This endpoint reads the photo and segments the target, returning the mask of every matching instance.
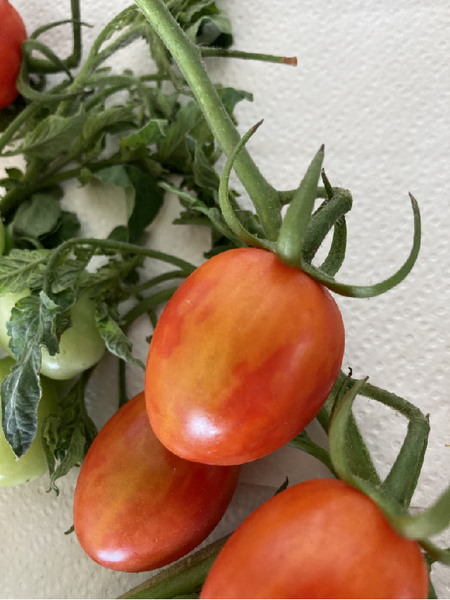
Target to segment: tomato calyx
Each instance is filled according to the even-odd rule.
[[[428,418],[416,407],[404,399],[367,383],[367,378],[356,381],[349,377],[342,383],[343,395],[338,395],[333,407],[328,431],[331,463],[339,478],[367,495],[377,503],[394,529],[405,538],[417,540],[432,559],[450,565],[450,549],[440,549],[428,539],[450,526],[450,486],[433,505],[417,514],[412,515],[408,511],[412,497],[417,485],[426,449],[430,428]],[[352,445],[351,450],[353,464],[350,464],[348,430],[352,417],[352,408],[354,400],[359,394],[377,401],[399,412],[408,419],[408,430],[397,457],[386,478],[380,483],[377,473],[373,476],[362,476],[358,468],[359,461],[367,461],[366,449]]]
[[[233,206],[229,196],[228,182],[235,161],[242,149],[263,122],[261,120],[245,134],[229,156],[221,176],[219,191],[219,202],[224,219],[230,230],[229,237],[238,238],[248,245],[274,252],[283,263],[303,270],[314,279],[337,294],[348,297],[363,298],[373,297],[385,293],[403,281],[411,271],[417,259],[421,241],[421,222],[420,211],[416,199],[410,194],[414,220],[414,232],[412,249],[406,261],[393,275],[382,281],[372,285],[361,286],[337,282],[334,277],[342,265],[345,257],[347,241],[347,230],[345,216],[352,208],[352,197],[349,191],[331,186],[322,167],[324,156],[324,145],[319,149],[308,168],[298,188],[294,192],[283,196],[288,207],[286,214],[279,228],[276,241],[256,235],[239,220],[237,207]],[[320,267],[314,266],[312,261],[327,235],[333,229],[333,240],[327,257]],[[326,197],[317,210],[313,212],[315,202],[319,195],[319,177],[322,177]]]

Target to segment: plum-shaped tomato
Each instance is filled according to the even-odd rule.
[[[300,483],[280,493],[261,506],[242,523],[228,540],[214,563],[202,590],[200,598],[426,598],[428,590],[427,568],[418,543],[404,538],[394,531],[379,508],[370,498],[341,481],[322,479]]]
[[[150,570],[168,564],[189,552],[205,539],[221,519],[231,499],[237,484],[239,467],[222,467],[191,463],[172,454],[158,440],[151,429],[146,412],[143,391],[117,411],[101,430],[91,446],[81,468],[74,496],[74,528],[81,546],[94,561],[113,570],[135,572]]]
[[[229,250],[208,260],[186,279],[166,306],[155,329],[148,355],[145,390],[148,414],[156,435],[173,452],[186,459],[211,464],[239,464],[260,458],[287,443],[313,419],[325,401],[338,375],[344,351],[344,327],[339,309],[328,291],[302,271],[285,265],[271,252],[252,248]]]

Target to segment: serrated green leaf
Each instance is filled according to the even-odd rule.
[[[134,209],[135,203],[135,190],[128,174],[127,168],[123,165],[112,165],[114,166],[107,167],[94,173],[84,170],[81,175],[82,177],[82,183],[97,181],[103,184],[111,184],[124,189],[125,195],[125,200],[127,208],[127,216],[130,217]]]
[[[48,257],[48,250],[24,250],[12,249],[8,255],[4,256],[0,256],[0,296],[6,293],[13,293],[18,292],[26,288],[36,288],[41,287]]]
[[[25,137],[22,144],[19,146],[18,153],[22,153],[28,157],[44,159],[50,160],[65,154],[72,148],[74,138],[80,135],[87,116],[82,112],[70,117],[64,117],[57,115],[50,115],[40,123],[30,132]]]
[[[80,223],[76,214],[68,211],[61,211],[56,230],[45,236],[42,242],[46,248],[55,248],[64,242],[75,237],[79,233],[80,227]]]
[[[138,365],[144,369],[143,362],[132,356],[132,343],[123,332],[116,317],[108,307],[105,302],[99,304],[97,311],[96,318],[97,326],[101,335],[104,340],[108,350],[119,358],[129,363]]]
[[[132,133],[126,137],[121,139],[120,144],[121,147],[134,147],[142,145],[145,146],[158,142],[165,136],[168,124],[167,119],[151,119],[145,126],[137,131]]]
[[[127,227],[123,225],[118,225],[120,226],[115,227],[108,236],[107,240],[111,240],[128,243],[129,241],[129,236],[128,227]]]
[[[166,135],[159,144],[159,154],[163,163],[168,161],[177,150],[185,144],[186,135],[195,128],[203,117],[198,105],[192,101],[180,109],[177,115],[177,119],[167,129]]]
[[[250,93],[243,90],[239,90],[231,87],[216,86],[216,88],[224,106],[228,113],[232,116],[235,108],[238,103],[244,100],[252,102],[253,100],[253,94]]]
[[[218,175],[206,157],[202,149],[196,143],[195,147],[193,168],[194,172],[194,182],[201,188],[205,188],[217,192],[219,187],[220,179]]]
[[[137,243],[141,242],[146,227],[152,223],[162,206],[164,198],[164,194],[162,188],[158,185],[158,180],[148,173],[134,166],[127,166],[127,173],[135,191],[134,204],[133,212],[130,216],[128,223],[129,235],[129,243]]]
[[[84,397],[84,391],[89,375],[85,373],[61,400],[58,414],[49,415],[43,423],[42,428],[41,438],[50,477],[50,486],[58,495],[59,491],[56,481],[61,477],[68,473],[71,468],[81,463],[97,433],[96,426],[86,412]]]
[[[1,387],[2,405],[2,424],[5,437],[19,459],[30,447],[36,435],[37,429],[37,409],[41,396],[41,389],[39,377],[37,374],[40,366],[40,348],[33,346],[28,352],[21,364],[17,364],[12,367],[11,372],[4,380]]]
[[[60,203],[52,194],[42,193],[37,193],[32,196],[30,201],[23,202],[19,207],[16,213],[13,223],[13,230],[15,234],[37,238],[37,239],[50,233],[56,229],[61,213]]]
[[[213,45],[216,47],[227,48],[231,45],[233,40],[231,30],[231,25],[229,19],[222,13],[215,15],[205,15],[201,17],[194,23],[186,29],[186,34],[192,41],[198,45],[209,46]]]

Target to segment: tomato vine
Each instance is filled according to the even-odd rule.
[[[347,244],[346,216],[352,208],[351,191],[331,185],[323,168],[324,147],[318,151],[296,191],[277,191],[262,175],[244,145],[257,130],[260,122],[240,139],[232,112],[239,101],[252,98],[247,92],[211,84],[201,59],[207,55],[295,64],[294,59],[229,50],[232,39],[228,26],[217,28],[216,47],[200,47],[201,19],[185,22],[183,12],[171,11],[163,0],[135,0],[136,5],[123,10],[100,32],[80,70],[82,24],[77,0],[71,0],[72,18],[38,29],[23,45],[24,58],[16,89],[23,95],[8,113],[9,120],[0,139],[2,156],[24,155],[27,169],[9,169],[1,184],[7,190],[0,203],[6,226],[6,255],[0,258],[0,293],[28,293],[16,302],[9,321],[10,348],[16,363],[2,385],[2,420],[5,436],[18,457],[24,455],[33,443],[38,427],[36,412],[41,396],[39,373],[42,366],[41,347],[57,356],[63,334],[70,329],[72,309],[87,291],[95,298],[95,323],[108,350],[120,359],[120,406],[127,402],[124,362],[143,365],[134,357],[126,331],[136,318],[146,313],[156,331],[152,352],[157,354],[159,339],[164,352],[164,317],[158,322],[155,310],[174,296],[170,310],[177,312],[177,298],[193,302],[182,294],[203,270],[182,259],[139,245],[162,205],[164,190],[177,193],[184,210],[178,222],[207,224],[211,229],[211,257],[231,248],[234,256],[252,253],[248,246],[276,255],[275,260],[339,294],[361,299],[382,294],[401,283],[414,267],[421,245],[421,218],[417,201],[410,195],[414,219],[413,247],[399,271],[380,283],[363,286],[341,283],[335,279],[345,259]],[[315,456],[337,477],[375,501],[394,530],[403,537],[417,540],[430,563],[437,560],[450,565],[450,550],[437,548],[430,538],[450,525],[450,489],[418,516],[407,512],[421,471],[430,428],[428,418],[407,400],[340,372],[336,365],[332,379],[337,381],[316,417],[329,437],[329,450],[312,441],[304,430],[283,442]],[[56,480],[83,459],[97,432],[84,406],[84,391],[90,374],[88,370],[61,401],[61,414],[48,416],[41,427],[51,486],[57,492]],[[79,223],[73,213],[60,209],[63,182],[76,178],[83,184],[113,184],[123,190],[128,208],[128,223],[113,230],[107,239],[78,238]],[[388,476],[381,480],[351,410],[356,395],[366,396],[403,414],[408,420],[408,432]],[[223,542],[218,542],[188,561],[181,563],[124,597],[163,597],[198,592]],[[119,49],[139,38],[147,39],[157,64],[157,74],[137,76],[129,71],[115,75],[104,69],[105,61]],[[63,60],[39,40],[42,33],[69,21],[73,28],[73,53]],[[255,207],[255,213],[239,209],[236,193],[228,187],[233,168]],[[139,272],[145,258],[164,263],[170,270],[142,282]],[[328,233],[333,235],[328,255],[319,267],[312,263]],[[123,104],[107,106],[106,100],[125,89],[129,95]],[[88,269],[92,258],[102,255],[107,264],[93,272]],[[122,136],[113,153],[105,153],[106,141],[118,134]],[[60,72],[64,79],[52,88],[47,85],[47,75]],[[215,166],[222,152],[228,157],[220,178]],[[119,309],[123,301],[134,298],[134,306],[122,314]],[[163,83],[171,85],[171,94],[163,92]],[[169,176],[175,174],[182,179],[177,185]],[[148,386],[157,390],[156,378]],[[208,2],[198,12],[208,9]]]

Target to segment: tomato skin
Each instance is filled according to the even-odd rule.
[[[10,4],[8,0],[0,0],[0,109],[4,108],[13,102],[19,94],[16,88],[16,82],[22,61],[21,44],[27,37],[25,26],[19,14],[14,7]]]
[[[403,538],[393,530],[377,505],[368,497],[340,480],[317,479],[298,484],[280,493],[261,506],[244,521],[228,540],[215,562],[202,589],[201,598],[426,598],[428,591],[428,577],[426,564],[417,542]]]
[[[286,266],[273,254],[264,250],[246,248],[227,251],[210,259],[186,279],[166,306],[155,329],[147,360],[145,390],[148,414],[156,435],[173,452],[189,460],[214,464],[239,464],[257,459],[284,445],[297,434],[314,418],[326,399],[338,375],[344,350],[344,327],[339,309],[328,291],[300,270]]]
[[[37,413],[38,417],[38,427],[36,436],[29,449],[21,458],[17,460],[12,449],[6,439],[2,429],[0,429],[0,487],[7,487],[19,485],[35,480],[43,476],[47,471],[47,466],[40,439],[42,424],[45,417],[51,413],[57,412],[58,408],[57,391],[53,381],[41,376],[42,396],[39,404]],[[0,385],[9,373],[11,368],[16,363],[11,357],[0,358]]]
[[[133,572],[146,571],[166,565],[189,552],[205,539],[223,516],[236,487],[240,469],[236,467],[220,467],[190,463],[170,453],[157,439],[151,429],[146,412],[143,391],[121,408],[104,426],[94,441],[82,465],[74,495],[74,528],[81,546],[94,561],[113,570]]]

